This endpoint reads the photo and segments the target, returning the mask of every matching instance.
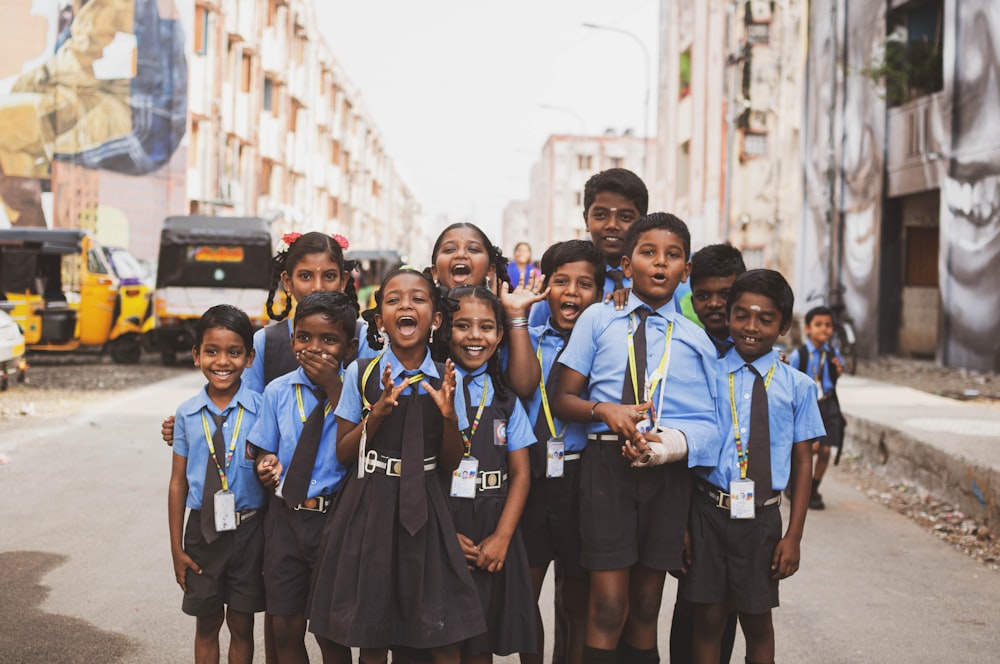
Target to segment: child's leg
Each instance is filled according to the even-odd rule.
[[[774,632],[771,611],[764,613],[754,614],[740,613],[739,619],[746,641],[746,654],[747,662],[753,664],[769,664],[773,662],[775,654]]]
[[[226,621],[230,633],[229,664],[251,664],[253,659],[254,643],[253,636],[254,614],[242,612],[230,608],[226,614]]]
[[[589,590],[589,580],[587,576],[572,576],[567,574],[564,579],[563,590],[563,600],[568,620],[568,628],[566,636],[566,664],[581,664],[583,660],[583,650],[587,621]]]
[[[617,648],[619,639],[629,610],[629,575],[630,569],[626,568],[617,570],[595,570],[590,573],[591,590],[589,599],[585,643],[588,648],[609,651],[613,651]]]
[[[540,608],[538,603],[548,566],[542,567],[531,567],[530,570],[532,589],[535,601],[536,627],[538,637],[537,641],[536,653],[520,653],[520,660],[521,664],[542,664],[544,657],[544,631]]]
[[[275,648],[278,656],[278,661],[282,664],[309,664],[308,655],[305,645],[306,619],[304,615],[280,616],[276,614],[273,618]]]
[[[633,566],[630,571],[630,584],[628,614],[624,630],[626,644],[637,650],[644,651],[657,648],[657,621],[662,600],[662,593],[666,572],[652,569],[639,563]]]
[[[493,660],[493,657],[491,653],[487,653],[473,654],[463,653],[460,657],[461,664],[491,664]]]
[[[724,603],[703,604],[699,603],[695,605],[695,613],[693,637],[692,641],[693,661],[698,664],[718,664],[720,656],[720,644],[730,610],[729,606]]]
[[[431,657],[433,664],[458,664],[462,661],[461,652],[461,644],[453,644],[449,645],[430,649]]]
[[[219,633],[225,617],[224,608],[208,616],[198,616],[196,620],[196,631],[194,648],[195,652],[195,662],[199,664],[203,662],[218,662],[220,658]]]
[[[359,664],[386,664],[388,659],[388,648],[377,648],[373,649],[365,648],[361,648],[359,652]]]
[[[671,623],[669,642],[670,662],[679,664],[693,662],[692,645],[694,622],[695,604],[682,598],[678,588],[678,592],[675,602]]]
[[[323,664],[352,664],[352,659],[351,650],[347,647],[320,636],[316,634],[316,640],[319,645],[322,656]]]
[[[265,611],[263,629],[264,642],[265,664],[278,664],[277,651],[274,643],[273,620],[273,616]]]

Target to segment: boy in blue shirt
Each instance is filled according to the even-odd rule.
[[[554,401],[554,415],[569,421],[588,422],[588,442],[582,457],[580,511],[583,567],[590,569],[590,594],[583,662],[617,662],[619,640],[624,631],[622,654],[627,662],[659,662],[656,646],[657,620],[666,571],[681,569],[684,533],[691,499],[692,467],[716,463],[721,443],[715,415],[715,352],[702,330],[679,314],[673,300],[675,289],[689,274],[690,235],[684,222],[669,213],[653,213],[635,222],[626,233],[621,264],[625,276],[633,281],[626,307],[592,306],[581,315],[559,363],[563,364]]]
[[[833,311],[822,305],[809,310],[805,317],[806,343],[792,351],[787,360],[789,365],[806,374],[814,380],[818,389],[820,411],[827,434],[813,444],[813,453],[816,458],[812,479],[809,508],[821,510],[826,507],[818,490],[829,464],[832,446],[838,448],[838,461],[843,442],[845,423],[835,389],[837,380],[843,374],[844,362],[839,350],[830,347],[828,343],[833,333]]]
[[[720,362],[718,416],[725,440],[720,456],[699,470],[690,520],[690,559],[687,574],[680,579],[681,597],[695,603],[694,661],[718,661],[721,636],[730,611],[737,609],[746,640],[747,663],[773,662],[775,649],[771,609],[778,605],[778,580],[793,575],[799,567],[800,545],[807,509],[812,441],[825,433],[816,403],[816,384],[781,361],[772,345],[790,326],[794,294],[784,278],[774,270],[751,270],[735,280],[726,304],[734,346]],[[792,482],[790,525],[782,538],[780,506],[781,491]]]
[[[336,420],[331,414],[340,398],[342,383],[337,373],[320,385],[318,381],[331,374],[323,368],[332,360],[339,364],[356,353],[355,324],[357,316],[357,301],[340,292],[321,291],[309,294],[297,303],[291,343],[299,368],[272,381],[265,389],[261,415],[247,438],[255,453],[257,473],[266,487],[277,487],[264,520],[265,538],[263,572],[268,614],[273,616],[275,643],[279,661],[308,661],[304,640],[306,628],[305,611],[325,517],[348,469],[336,459]],[[350,661],[349,649],[320,641],[325,661]]]
[[[253,470],[253,459],[246,455],[245,437],[259,414],[262,398],[240,379],[244,371],[253,361],[252,326],[246,313],[230,305],[218,305],[206,311],[196,325],[193,359],[208,381],[204,389],[178,407],[175,417],[172,473],[168,493],[168,515],[172,558],[176,579],[184,593],[183,612],[197,617],[195,661],[219,661],[219,632],[224,619],[230,628],[229,662],[251,662],[253,658],[253,613],[264,610],[264,591],[261,575],[263,548],[262,509],[265,504],[265,493]],[[187,527],[183,528],[185,506],[190,509]]]
[[[587,572],[580,564],[579,474],[581,453],[586,444],[586,426],[582,423],[562,421],[552,415],[551,402],[560,366],[557,362],[579,317],[589,306],[600,301],[605,276],[604,259],[591,241],[570,240],[552,245],[543,255],[541,265],[546,278],[547,300],[551,314],[545,324],[529,328],[529,333],[541,365],[543,381],[528,404],[529,420],[535,423],[536,444],[531,449],[532,485],[522,518],[522,527],[527,551],[536,603],[550,562],[557,562],[556,606],[564,607],[555,620],[564,620],[566,645],[571,663],[580,661],[584,637],[588,591]],[[521,656],[522,664],[539,664],[543,661],[544,637],[540,611],[537,615],[539,642],[537,652]],[[558,461],[560,449],[563,453],[561,465]]]

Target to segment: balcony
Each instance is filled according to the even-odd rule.
[[[894,197],[939,188],[945,160],[941,158],[949,152],[949,135],[951,124],[951,107],[943,92],[938,92],[890,109],[887,114],[887,164],[889,196]]]

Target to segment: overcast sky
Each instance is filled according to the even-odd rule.
[[[449,221],[474,220],[496,239],[503,207],[511,200],[527,198],[529,172],[548,136],[553,133],[600,134],[610,127],[619,132],[627,127],[642,135],[646,69],[642,48],[632,38],[618,33],[582,27],[584,21],[631,31],[645,43],[649,53],[650,133],[655,133],[658,0],[512,0],[486,3],[467,0],[314,0],[316,15],[328,45],[350,79],[358,88],[388,150],[432,223],[438,215],[447,215]],[[549,110],[543,104],[567,110]]]

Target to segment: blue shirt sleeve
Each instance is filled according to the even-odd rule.
[[[565,366],[584,376],[589,376],[592,368],[597,344],[595,329],[599,322],[598,315],[600,307],[595,304],[583,311],[574,327],[566,347],[558,361]]]
[[[818,406],[818,389],[814,381],[807,379],[803,381],[796,381],[793,387],[793,443],[807,442],[825,436],[826,432]]]
[[[247,438],[251,443],[268,452],[277,453],[279,449],[280,435],[276,405],[277,390],[268,387],[264,392],[259,416],[253,426]]]
[[[263,328],[256,331],[253,336],[253,348],[255,355],[253,362],[244,372],[242,376],[242,380],[247,387],[253,391],[262,394],[264,390],[264,360],[265,346],[266,342],[264,329]]]
[[[527,415],[520,401],[518,400],[507,424],[507,436],[508,452],[513,452],[535,444],[535,435]]]
[[[189,456],[189,442],[185,422],[185,418],[178,409],[175,415],[173,435],[173,452],[176,454],[185,458]]]
[[[340,398],[335,411],[336,416],[346,421],[357,423],[361,422],[363,405],[358,385],[358,376],[359,366],[357,360],[348,366],[345,372],[343,386]]]
[[[529,327],[535,327],[545,325],[549,318],[551,313],[547,299],[535,303],[531,308],[528,316],[529,322]]]
[[[797,347],[789,353],[787,357],[787,364],[794,369],[798,371],[800,359],[799,352],[799,347]]]

